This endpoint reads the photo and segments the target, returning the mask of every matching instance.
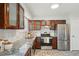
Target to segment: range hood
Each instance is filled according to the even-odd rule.
[[[50,34],[50,26],[42,26],[41,29],[41,34]]]
[[[50,30],[50,26],[42,26],[41,29],[46,29]]]

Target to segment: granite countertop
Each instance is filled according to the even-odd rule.
[[[26,52],[27,52],[29,48],[32,48],[33,44],[34,41],[36,37],[34,37],[32,38],[26,39],[26,43],[20,48],[19,49],[19,54],[20,56],[24,56]]]
[[[2,55],[7,55],[7,56],[24,56],[26,52],[28,51],[29,48],[32,48],[33,45],[33,43],[36,37],[28,38],[25,39],[26,42],[19,49],[19,50],[13,53],[8,55],[6,54],[2,54]],[[1,54],[0,54],[1,55]]]

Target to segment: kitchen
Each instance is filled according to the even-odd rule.
[[[48,20],[48,21],[47,20],[45,21],[45,20],[29,20],[29,30],[35,32],[35,31],[38,32],[37,37],[40,37],[40,43],[39,42],[36,45],[40,44],[41,45],[43,44],[43,45],[46,45],[47,46],[47,45],[51,45],[52,46],[52,48],[57,48],[57,24],[66,24],[66,21],[65,20],[54,20],[52,21],[52,20]],[[49,44],[44,44],[43,40],[44,41],[44,39],[46,40],[45,38],[48,38],[48,40],[50,40],[51,42],[49,43],[49,41],[47,43],[49,43]],[[32,27],[34,25],[34,28]],[[40,48],[40,46],[38,48]],[[55,23],[55,22],[57,22]],[[50,24],[52,24],[50,25]],[[39,41],[39,39],[38,40]],[[51,23],[50,23],[51,22]],[[34,24],[33,23],[34,23]],[[40,32],[40,33],[39,32]]]
[[[29,3],[9,3],[11,4],[7,3],[3,3],[1,4],[0,2],[0,20],[1,18],[0,27],[0,55],[3,56],[7,56],[5,55],[12,56],[48,56],[48,55],[52,56],[67,55],[65,54],[70,55],[75,55],[73,51],[71,53],[70,51],[72,47],[72,51],[73,50],[74,44],[73,45],[71,41],[70,40],[70,36],[71,38],[70,33],[71,27],[69,27],[70,25],[71,18],[69,18],[69,13],[68,15],[66,11],[68,11],[68,14],[71,10],[73,5],[76,6],[78,6],[78,4],[55,4],[60,6],[59,10],[58,8],[54,10],[53,10],[50,8],[49,7],[53,4],[51,3],[45,3],[47,4],[41,3],[42,4],[38,3],[39,4],[31,3],[33,4]],[[66,10],[68,5],[69,5],[70,10]],[[72,11],[79,10],[74,7],[74,10]],[[72,37],[74,38],[75,36],[73,33]],[[76,52],[77,55],[78,53],[78,51],[74,51]],[[63,11],[61,10],[64,9]],[[36,8],[38,9],[35,9]]]
[[[66,24],[66,20],[29,20],[28,22],[29,22],[29,30],[30,30],[30,32],[36,33],[37,35],[36,35],[36,38],[34,42],[33,48],[35,48],[35,49],[45,49],[46,50],[46,49],[49,49],[49,50],[54,49],[54,50],[60,50],[60,51],[69,51],[69,45],[70,43],[69,43],[69,39],[65,36],[69,33],[67,33],[67,24]],[[63,41],[65,37],[67,41]],[[58,39],[62,39],[62,41]],[[64,35],[64,38],[63,38],[63,35]],[[61,31],[59,29],[61,29]],[[65,30],[64,32],[63,30]],[[61,36],[59,34],[61,34]],[[62,43],[59,43],[62,42]],[[63,29],[63,28],[65,28]],[[38,23],[38,24],[37,24]],[[34,25],[34,26],[33,25]],[[33,27],[32,26],[33,26]],[[58,26],[59,26],[59,27]],[[33,28],[34,27],[34,28]],[[62,38],[61,37],[62,37]]]

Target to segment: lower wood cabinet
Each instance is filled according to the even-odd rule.
[[[31,48],[29,48],[25,55],[26,56],[31,56]]]
[[[41,38],[40,37],[36,37],[35,42],[34,40],[33,47],[31,48],[36,49],[41,49],[41,41],[40,43]],[[52,40],[52,47],[53,49],[57,49],[57,37],[53,37]]]
[[[52,40],[52,47],[53,49],[57,49],[57,37],[53,37]]]
[[[36,49],[40,49],[41,47],[40,41],[40,37],[36,37],[35,42],[35,47]]]
[[[41,44],[40,40],[41,38],[40,37],[36,37],[34,42],[33,45],[33,49],[40,49],[41,48]]]

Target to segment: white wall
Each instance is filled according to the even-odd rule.
[[[32,17],[32,20],[65,20],[66,18],[66,16],[62,15],[64,16],[48,16],[36,17]]]
[[[71,50],[79,50],[79,15],[77,14],[73,14],[75,15],[71,15],[70,18],[70,46]]]

